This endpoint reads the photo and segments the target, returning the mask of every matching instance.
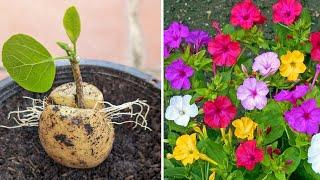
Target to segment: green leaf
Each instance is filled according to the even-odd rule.
[[[65,13],[63,20],[64,27],[69,38],[73,44],[76,44],[76,42],[80,34],[81,28],[80,18],[78,13],[75,7],[73,6],[69,8],[68,8],[66,12]]]
[[[183,178],[186,177],[187,172],[185,168],[183,167],[174,167],[172,168],[166,168],[164,171],[164,176],[167,177],[179,178]]]
[[[285,150],[281,156],[284,162],[291,159],[292,163],[288,165],[284,165],[286,166],[286,173],[289,174],[290,174],[296,170],[300,163],[300,154],[299,149],[298,149],[294,147],[289,147],[289,148]]]
[[[18,34],[11,37],[4,44],[2,52],[2,58],[3,64],[13,80],[15,81],[22,87],[29,91],[36,92],[44,92],[48,91],[51,87],[53,83],[55,75],[55,65],[52,57],[46,48],[41,44],[33,38],[27,35],[22,34]]]
[[[298,168],[292,175],[296,179],[305,179],[320,180],[320,175],[314,172],[311,166],[311,164],[310,164],[305,160],[302,162],[301,162]]]

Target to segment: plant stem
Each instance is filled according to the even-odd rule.
[[[78,107],[81,108],[85,108],[84,101],[83,89],[82,82],[82,77],[81,75],[79,63],[75,57],[74,59],[70,60],[71,65],[74,79],[76,86],[76,102]]]

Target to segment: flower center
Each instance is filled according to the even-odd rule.
[[[250,161],[254,161],[255,160],[255,156],[254,155],[250,155],[249,158]]]
[[[249,19],[249,15],[247,14],[246,13],[243,17],[243,21],[244,19],[245,21]]]
[[[284,17],[290,17],[291,16],[291,12],[290,11],[286,11],[284,15],[286,16]]]
[[[309,113],[304,113],[303,117],[305,118],[303,119],[309,120],[311,118]]]
[[[179,76],[181,77],[185,77],[186,75],[185,71],[181,70],[180,72],[179,70]]]
[[[228,46],[226,45],[225,44],[222,48],[223,51],[226,52],[229,50]]]
[[[184,114],[185,116],[185,113],[182,109],[180,112],[179,110],[179,115],[183,116]]]
[[[251,91],[253,97],[256,97],[258,94],[256,90],[252,90],[254,91]]]
[[[296,63],[292,62],[291,61],[290,65],[293,69],[294,68],[296,67]]]

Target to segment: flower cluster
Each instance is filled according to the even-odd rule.
[[[168,165],[165,169],[165,175],[168,179],[180,176],[189,179],[249,179],[258,175],[260,179],[287,179],[294,175],[301,179],[320,178],[320,93],[318,77],[320,73],[320,32],[310,32],[312,23],[308,10],[304,8],[299,0],[277,0],[272,6],[272,20],[275,30],[273,39],[267,39],[263,30],[263,24],[269,19],[252,0],[241,0],[231,8],[230,23],[221,28],[217,21],[211,22],[215,35],[198,29],[192,30],[185,24],[174,22],[164,31],[164,50],[165,80],[164,84],[165,124],[165,151]]]

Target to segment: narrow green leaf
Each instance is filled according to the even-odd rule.
[[[27,90],[34,92],[45,92],[49,90],[52,86],[55,75],[55,65],[52,57],[46,48],[41,44],[33,38],[27,35],[22,34],[18,34],[13,36],[8,40],[4,44],[2,52],[2,59],[4,66],[10,75],[12,79],[18,83],[19,85]]]
[[[76,44],[76,42],[80,34],[81,28],[80,18],[78,13],[75,7],[73,6],[69,8],[68,8],[66,12],[65,13],[63,20],[64,27],[69,38],[73,44]]]

